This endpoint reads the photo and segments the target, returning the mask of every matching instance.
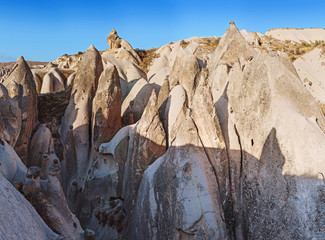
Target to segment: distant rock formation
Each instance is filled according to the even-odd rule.
[[[305,28],[301,29],[297,28],[275,28],[277,29],[272,29],[266,32],[265,35],[284,41],[288,40],[289,41],[300,42],[305,41],[303,42],[309,43],[317,41],[325,41],[325,29],[319,28]]]

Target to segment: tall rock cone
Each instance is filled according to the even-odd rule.
[[[22,117],[22,125],[21,129],[20,134],[14,148],[17,153],[25,165],[27,161],[27,154],[28,144],[33,130],[36,124],[37,118],[37,96],[36,87],[31,70],[22,56],[18,58],[18,59],[12,70],[8,76],[4,81],[4,84],[9,91],[10,98],[14,98],[18,96],[19,106],[21,111]],[[20,95],[15,91],[9,90],[16,84],[20,84],[22,87],[22,95]]]
[[[69,104],[62,119],[61,125],[59,131],[62,144],[64,147],[64,157],[63,166],[64,184],[69,204],[73,204],[78,198],[74,189],[79,191],[83,188],[87,173],[91,163],[89,161],[90,144],[91,134],[91,116],[92,100],[96,91],[99,77],[103,70],[102,60],[99,52],[91,45],[84,54],[77,70],[73,86],[72,93]]]
[[[136,195],[136,193],[141,181],[142,175],[148,166],[165,153],[166,149],[166,135],[161,121],[160,120],[157,105],[157,97],[154,89],[152,89],[147,105],[141,118],[134,129],[134,133],[130,135],[130,139],[128,157],[125,165],[122,196],[125,200],[125,207],[128,214],[132,213]]]
[[[236,239],[296,239],[317,238],[321,236],[319,218],[323,211],[315,213],[312,209],[320,209],[323,203],[320,199],[324,194],[323,180],[319,178],[319,172],[324,173],[325,166],[323,159],[325,151],[321,146],[325,144],[325,119],[316,102],[304,87],[298,77],[284,65],[279,57],[273,56],[253,50],[238,32],[233,23],[226,35],[222,38],[210,66],[210,72],[209,83],[213,85],[213,96],[228,150],[231,188],[233,205],[234,227]]]
[[[148,167],[143,175],[142,180],[137,195],[136,205],[134,209],[134,218],[129,237],[133,235],[132,239],[185,239],[189,236],[193,239],[231,239],[226,225],[224,219],[220,198],[216,176],[208,156],[202,144],[195,125],[188,111],[172,143],[165,154]],[[146,211],[143,209],[151,209]]]
[[[121,116],[122,94],[119,77],[117,70],[115,66],[111,64],[107,64],[104,70],[99,79],[98,87],[92,105],[92,153],[92,162],[96,159],[100,143],[109,142],[121,127]]]

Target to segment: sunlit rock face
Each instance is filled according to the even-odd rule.
[[[191,38],[167,44],[157,49],[136,50],[113,29],[106,39],[110,48],[100,53],[91,45],[86,52],[72,56],[64,55],[42,70],[36,69],[32,74],[23,58],[19,58],[14,68],[3,75],[0,91],[0,207],[4,215],[0,219],[0,237],[23,239],[140,239],[324,239],[325,193],[324,181],[325,167],[325,117],[319,106],[323,104],[321,79],[323,56],[321,48],[315,48],[292,63],[287,53],[275,51],[274,44],[282,41],[266,35],[241,31],[231,22],[230,27],[221,38]],[[35,229],[33,236],[27,229]]]

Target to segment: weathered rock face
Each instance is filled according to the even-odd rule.
[[[195,56],[189,52],[185,50],[180,50],[178,54],[174,63],[172,71],[169,79],[170,89],[179,84],[182,85],[185,90],[187,94],[187,98],[189,102],[189,105],[191,105],[192,97],[193,92],[194,94],[194,88],[196,80],[195,80],[197,75],[200,70],[199,65]]]
[[[29,153],[27,165],[28,167],[32,166],[36,166],[40,168],[40,177],[43,179],[48,179],[48,174],[49,168],[53,165],[54,161],[59,162],[59,160],[55,152],[54,145],[54,141],[52,135],[50,131],[45,124],[40,124],[37,128],[30,142],[29,147]]]
[[[127,96],[124,100],[122,104],[121,114],[123,123],[125,125],[129,125],[134,123],[138,121],[141,117],[148,101],[152,90],[153,86],[148,83],[145,79],[140,79],[132,88],[131,90]]]
[[[91,133],[90,128],[91,130],[91,112],[92,100],[96,91],[99,77],[103,70],[103,67],[101,57],[98,51],[97,51],[92,44],[85,53],[77,71],[72,90],[72,93],[69,104],[62,119],[62,122],[59,131],[61,137],[61,141],[64,148],[64,174],[65,190],[68,195],[68,200],[70,203],[74,203],[76,193],[71,189],[76,189],[80,190],[83,188],[91,162],[89,162],[89,157]]]
[[[4,138],[10,145],[14,147],[20,133],[22,121],[21,118],[21,113],[18,102],[17,98],[13,99],[10,97],[8,92],[4,85],[0,84],[0,113],[4,126],[3,135],[4,133]]]
[[[118,72],[114,66],[108,64],[105,68],[99,79],[98,87],[92,105],[92,152],[92,159],[95,160],[97,156],[100,143],[109,142],[121,127],[121,116],[122,94]]]
[[[125,164],[122,193],[122,198],[125,199],[125,208],[128,215],[133,215],[133,208],[136,198],[137,193],[143,173],[148,166],[165,153],[166,149],[166,135],[159,117],[157,105],[157,97],[155,91],[152,90],[149,100],[142,116],[138,123],[133,130],[134,132],[130,134],[130,143],[128,149],[128,153],[127,160]]]
[[[249,47],[233,24],[230,29],[220,42],[213,61],[210,66],[212,71],[209,80],[212,85],[220,87],[214,91],[214,98],[223,133],[226,141],[230,166],[230,176],[235,222],[235,234],[237,239],[285,239],[294,239],[317,238],[322,234],[319,228],[319,215],[311,209],[319,209],[323,203],[319,200],[323,194],[323,181],[319,179],[319,169],[325,169],[324,162],[321,156],[322,148],[314,146],[324,141],[324,118],[316,102],[303,86],[298,78],[287,67],[283,65],[279,58],[256,52]],[[310,159],[308,164],[304,163],[306,158]],[[280,229],[276,233],[271,229]],[[303,194],[305,201],[301,202]],[[312,136],[308,135],[313,132]]]
[[[0,69],[0,81],[1,83],[3,79],[4,80],[7,76],[10,71],[10,68],[2,67]]]
[[[40,215],[52,230],[69,239],[82,239],[83,233],[84,233],[77,218],[72,214],[69,208],[60,182],[57,176],[60,174],[60,162],[57,160],[52,163],[50,168],[47,171],[48,175],[48,179],[41,181],[40,179],[41,169],[37,167],[32,167],[28,169],[25,180],[22,187],[22,191],[24,195],[32,204]]]
[[[65,87],[66,80],[64,76],[60,71],[59,69],[54,67],[55,68],[51,68],[48,73],[44,76],[40,93],[48,93],[63,90]]]
[[[120,44],[118,40],[120,39],[115,29],[112,29],[112,30],[107,37],[107,41],[109,46],[110,46],[111,49],[118,48],[120,47]]]
[[[165,153],[166,147],[166,138],[164,130],[160,121],[157,106],[157,98],[153,89],[151,96],[139,122],[133,126],[128,126],[121,129],[109,143],[101,145],[99,156],[93,165],[88,176],[85,192],[89,210],[92,217],[88,227],[96,231],[96,234],[102,238],[116,239],[124,235],[127,227],[126,219],[130,219],[133,215],[133,210],[137,193],[144,170],[156,159]],[[106,189],[104,192],[98,189]]]
[[[208,157],[200,140],[194,123],[188,112],[172,144],[168,149],[165,155],[155,161],[145,172],[138,193],[134,218],[134,224],[130,236],[134,235],[134,239],[182,239],[188,237],[195,239],[207,238],[220,239],[230,239],[224,219],[221,201],[216,177]],[[150,209],[144,212],[143,209]]]
[[[125,50],[124,48],[121,48],[117,50],[111,50],[105,51],[102,55],[102,57],[104,65],[111,64],[115,65],[118,71],[120,79],[120,83],[122,90],[122,95],[124,100],[126,96],[127,96],[131,89],[135,84],[138,80],[142,78],[145,79],[147,78],[146,74],[142,71],[140,69],[138,65],[138,61],[135,61],[133,55]]]
[[[12,86],[19,83],[22,87],[22,95],[18,96],[19,106],[21,111],[22,117],[22,124],[21,131],[15,146],[15,150],[20,157],[25,164],[26,164],[28,152],[27,154],[28,144],[29,140],[34,127],[35,127],[37,119],[37,99],[36,88],[32,73],[28,66],[23,57],[20,57],[8,76],[3,82],[9,92],[10,97],[14,97],[18,95],[16,91],[11,91]]]
[[[0,209],[5,215],[0,216],[0,237],[31,239],[27,228],[35,229],[34,238],[49,239],[59,237],[49,230],[46,224],[55,232],[69,239],[156,239],[324,239],[325,193],[324,181],[325,167],[325,118],[316,101],[322,102],[321,76],[323,59],[321,50],[316,49],[292,64],[285,52],[277,52],[270,46],[281,41],[257,33],[239,32],[233,21],[223,38],[192,38],[167,44],[160,48],[147,51],[137,51],[145,61],[139,65],[140,58],[130,45],[113,31],[107,36],[110,48],[101,54],[92,46],[83,54],[78,54],[78,70],[69,80],[57,75],[58,82],[53,81],[56,72],[53,64],[48,65],[50,81],[44,78],[49,93],[38,94],[39,122],[25,144],[28,149],[28,171],[13,148],[20,131],[28,129],[20,126],[20,113],[27,124],[33,114],[28,111],[36,105],[26,105],[31,97],[26,79],[33,80],[24,61],[20,60],[0,89]],[[41,221],[38,215],[12,186],[7,187],[9,180],[31,203],[45,222]],[[17,211],[22,212],[25,222],[20,224]],[[60,70],[66,77],[74,71],[70,69]],[[38,76],[43,76],[47,72],[37,69]],[[298,78],[309,75],[309,82]],[[59,82],[58,92],[52,87]],[[23,238],[17,228],[21,224]],[[148,71],[148,77],[139,67]]]
[[[10,145],[5,141],[1,139],[0,140],[0,172],[6,179],[12,183],[17,182],[21,182],[24,180],[27,169],[25,165],[22,162],[20,158],[19,158],[14,150],[11,145]]]
[[[44,222],[29,202],[7,181],[4,176],[0,172],[0,208],[2,215],[0,219],[0,235],[6,239],[26,239],[30,240],[35,239],[59,239],[60,236],[52,231]]]
[[[60,68],[61,69],[77,69],[81,60],[83,56],[83,54],[70,55],[64,54],[66,55],[61,56],[51,63],[48,64],[47,68],[56,67]]]
[[[296,69],[298,74],[304,85],[313,96],[317,100],[323,104],[325,104],[325,87],[323,79],[325,72],[325,55],[321,48],[317,48],[312,51],[304,55],[296,60],[293,64]]]

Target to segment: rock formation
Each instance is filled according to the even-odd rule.
[[[8,91],[0,82],[0,113],[4,126],[3,137],[13,148],[15,145],[21,130],[22,121],[21,118],[21,112],[19,106],[18,99],[12,99],[9,95]]]
[[[33,130],[36,124],[37,116],[37,98],[36,87],[31,70],[28,66],[23,57],[19,57],[15,65],[8,76],[3,83],[8,90],[10,97],[13,98],[18,97],[19,107],[21,111],[22,119],[22,125],[19,137],[15,145],[15,150],[25,164],[27,161],[27,152],[29,140]],[[15,89],[20,88],[21,95],[15,91],[11,91],[13,86]],[[16,84],[20,85],[23,87],[17,87]]]
[[[119,77],[117,70],[115,66],[111,64],[107,64],[104,70],[99,79],[98,86],[92,105],[92,148],[91,148],[93,152],[92,157],[93,161],[96,159],[99,146],[102,143],[110,141],[121,127],[121,116],[122,94]]]
[[[60,239],[60,236],[52,231],[44,222],[33,207],[4,177],[0,172],[0,208],[2,213],[2,217],[0,217],[0,235],[6,239],[24,239],[28,240],[39,239]]]
[[[91,162],[89,161],[90,147],[91,143],[89,141],[91,138],[91,122],[90,124],[91,114],[92,100],[95,94],[97,88],[99,77],[103,70],[102,60],[98,51],[97,51],[92,44],[86,51],[78,68],[72,89],[72,93],[69,104],[66,109],[60,127],[59,132],[64,149],[63,164],[63,170],[65,186],[65,192],[69,193],[67,198],[71,207],[77,200],[77,193],[81,191],[84,185]],[[77,209],[71,209],[74,211]]]
[[[63,90],[65,86],[65,82],[67,81],[58,68],[52,67],[49,71],[44,77],[42,82],[42,86],[40,92],[41,93],[49,93],[51,92]]]
[[[33,75],[22,57],[0,84],[0,209],[3,213],[0,219],[0,238],[9,239],[131,239],[253,239],[324,239],[325,193],[324,181],[325,167],[325,117],[321,109],[325,104],[322,76],[324,72],[324,44],[320,42],[321,31],[305,31],[299,37],[296,30],[270,31],[267,35],[240,30],[231,22],[230,27],[223,36],[206,38],[194,37],[167,44],[157,49],[135,50],[113,30],[107,38],[110,48],[100,53],[91,45],[86,52],[70,56],[64,55],[43,69],[33,69]],[[299,40],[280,41],[291,34]],[[271,32],[284,35],[276,39]],[[304,47],[304,41],[310,41],[309,45]]]

